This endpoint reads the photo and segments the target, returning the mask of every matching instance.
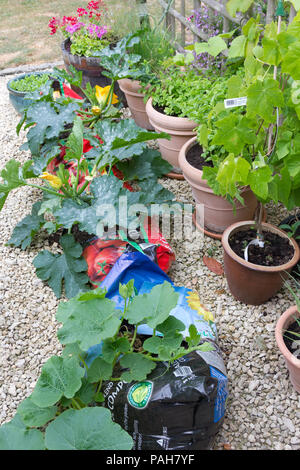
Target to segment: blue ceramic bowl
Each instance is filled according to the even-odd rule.
[[[12,88],[11,87],[11,83],[24,78],[27,76],[32,75],[40,75],[38,76],[45,74],[49,75],[49,72],[33,72],[29,73],[26,73],[18,76],[10,80],[7,84],[7,88],[9,92],[9,98],[11,103],[17,112],[17,113],[21,115],[24,109],[28,107],[32,102],[33,101],[29,99],[25,99],[25,94],[26,96],[27,92],[23,92],[17,91]]]

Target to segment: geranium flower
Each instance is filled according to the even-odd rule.
[[[58,190],[61,188],[62,184],[62,182],[60,178],[55,175],[51,174],[47,172],[43,172],[43,174],[39,176],[40,178],[45,180],[49,183],[51,187],[57,190]]]
[[[102,109],[105,104],[106,100],[110,90],[110,86],[102,87],[101,87],[97,85],[95,87],[96,91],[95,93],[97,100],[99,104]],[[112,105],[118,103],[118,99],[117,95],[113,93]]]

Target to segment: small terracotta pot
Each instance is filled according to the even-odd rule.
[[[277,234],[288,240],[293,247],[294,251],[294,255],[289,262],[279,266],[270,267],[253,264],[238,256],[232,249],[229,244],[230,237],[236,232],[249,229],[255,225],[255,221],[246,221],[236,223],[226,229],[223,234],[222,238],[222,242],[224,253],[224,270],[230,292],[238,300],[246,304],[253,305],[260,305],[267,301],[277,293],[283,285],[285,278],[285,273],[290,272],[298,261],[300,256],[300,251],[298,245],[294,239],[288,237],[285,232],[270,224],[266,223],[262,223],[263,229]]]
[[[275,337],[278,347],[280,351],[284,357],[287,367],[289,371],[290,380],[292,384],[296,391],[300,393],[300,360],[295,357],[289,350],[286,346],[283,337],[284,330],[288,330],[289,326],[295,321],[295,317],[300,319],[300,314],[296,306],[292,306],[287,310],[283,313],[277,322],[275,330]]]
[[[194,130],[198,124],[186,118],[175,117],[166,115],[155,110],[152,105],[152,99],[150,98],[146,104],[146,111],[150,122],[156,132],[166,132],[171,136],[171,140],[163,139],[159,139],[158,142],[162,158],[166,159],[173,167],[175,171],[166,176],[177,177],[180,179],[184,179],[181,169],[180,170],[178,159],[180,150],[185,143],[197,134]]]
[[[118,81],[121,91],[125,94],[128,106],[131,112],[133,118],[135,122],[138,126],[147,130],[153,131],[154,127],[150,124],[148,116],[146,112],[146,104],[144,103],[144,99],[145,95],[139,92],[141,88],[140,82],[136,80],[126,79],[122,79]]]
[[[246,205],[242,205],[239,201],[236,201],[236,211],[234,212],[233,207],[225,198],[215,195],[212,189],[208,186],[207,182],[203,177],[203,172],[197,169],[188,163],[186,156],[190,148],[197,143],[197,137],[193,137],[181,148],[179,156],[179,164],[185,179],[190,184],[195,201],[199,208],[204,207],[204,213],[202,213],[200,218],[197,210],[196,215],[197,219],[194,224],[198,227],[202,226],[205,233],[209,236],[220,239],[225,229],[236,222],[253,219],[257,208],[258,202],[252,191],[247,186],[242,192],[242,196]]]

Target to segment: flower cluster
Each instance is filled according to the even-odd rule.
[[[102,0],[97,1],[90,1],[85,8],[80,7],[77,9],[76,16],[63,16],[62,18],[54,17],[51,18],[48,25],[50,29],[50,34],[54,35],[59,29],[65,37],[71,37],[76,33],[82,35],[86,35],[91,38],[97,39],[101,39],[108,33],[108,27],[100,24],[103,16],[103,12],[106,11],[106,7]]]
[[[222,17],[215,11],[210,9],[204,4],[198,9],[193,11],[191,16],[186,19],[191,22],[192,22],[197,29],[202,32],[206,34],[208,38],[215,36],[222,32]],[[222,67],[218,60],[214,59],[206,53],[203,53],[195,57],[195,61],[193,65],[203,70],[207,70],[211,69],[214,64],[218,68]]]

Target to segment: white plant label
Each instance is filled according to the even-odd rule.
[[[229,108],[237,107],[241,106],[245,106],[247,103],[247,97],[239,97],[241,98],[236,98],[228,99],[224,100],[224,104],[226,109]]]

